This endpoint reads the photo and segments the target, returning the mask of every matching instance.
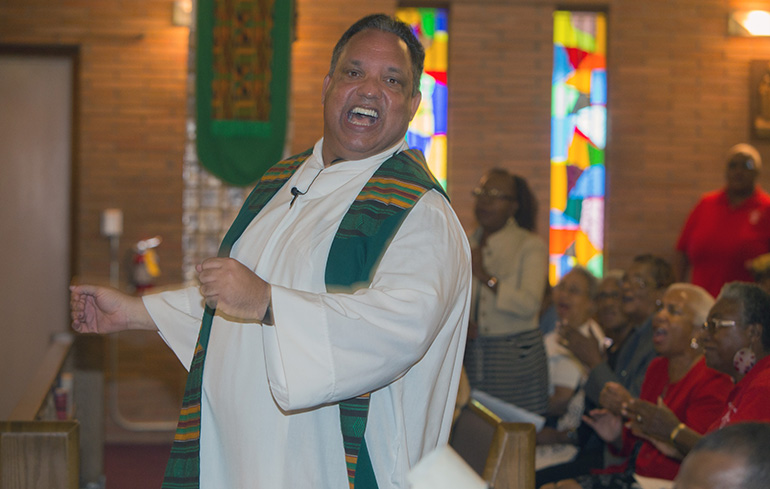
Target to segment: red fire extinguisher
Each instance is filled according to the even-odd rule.
[[[132,280],[136,295],[143,295],[147,290],[152,288],[155,284],[156,279],[160,276],[160,270],[158,262],[158,256],[156,250],[162,240],[160,236],[155,237],[137,242],[133,249],[132,266]]]

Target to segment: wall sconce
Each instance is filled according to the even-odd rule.
[[[759,36],[770,36],[770,12],[757,10],[734,11],[730,13],[728,21],[728,34],[732,36],[752,37]]]
[[[193,0],[173,0],[172,20],[172,24],[176,26],[190,27],[192,20]]]

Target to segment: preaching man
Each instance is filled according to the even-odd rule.
[[[363,18],[350,27],[334,48],[330,69],[323,82],[324,134],[312,149],[275,165],[260,180],[224,239],[219,255],[198,265],[200,285],[138,298],[109,289],[85,285],[71,287],[73,327],[76,331],[106,333],[130,329],[156,329],[190,372],[179,424],[164,483],[165,488],[407,488],[406,472],[424,455],[447,441],[460,373],[467,326],[470,283],[470,252],[462,227],[420,152],[407,149],[405,132],[420,103],[419,83],[425,50],[404,23],[380,14]]]

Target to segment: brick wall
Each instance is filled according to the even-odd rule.
[[[726,37],[728,9],[742,7],[741,3],[723,0],[654,0],[643,2],[616,0],[597,4],[608,12],[608,39],[609,127],[607,151],[606,262],[608,267],[625,267],[637,253],[653,252],[672,259],[674,242],[687,213],[702,193],[723,184],[724,152],[736,142],[750,141],[770,160],[770,142],[751,139],[749,112],[749,64],[753,59],[770,59],[770,40]],[[586,5],[582,2],[482,1],[422,2],[450,6],[449,190],[458,214],[467,230],[473,227],[471,190],[486,169],[501,165],[527,178],[540,200],[538,230],[547,238],[549,190],[551,27],[554,6]],[[323,128],[319,109],[320,80],[326,70],[328,55],[338,32],[363,13],[377,11],[393,12],[397,2],[370,2],[352,9],[343,2],[299,2],[298,35],[293,58],[293,150],[309,147]],[[759,180],[765,189],[770,189],[770,171]],[[752,7],[770,7],[770,2],[753,2]]]
[[[749,102],[749,63],[755,59],[770,59],[770,40],[726,37],[726,16],[732,3],[725,0],[650,0],[646,2],[617,0],[604,2],[609,15],[609,125],[607,156],[608,187],[606,249],[609,266],[624,266],[634,254],[649,250],[669,256],[684,216],[702,192],[721,185],[724,153],[733,143],[750,139]],[[107,242],[99,235],[99,212],[107,206],[125,209],[125,229],[122,254],[138,239],[158,234],[165,238],[160,250],[165,284],[180,280],[181,168],[184,135],[187,29],[170,25],[171,0],[138,0],[134,2],[68,0],[48,1],[5,0],[0,6],[0,43],[78,45],[81,51],[79,113],[77,274],[92,277],[107,277]],[[469,192],[486,168],[504,166],[528,178],[540,199],[539,229],[544,236],[547,228],[551,30],[551,14],[557,2],[450,0],[450,55],[449,186],[457,212],[467,229],[473,226]],[[374,11],[392,12],[398,3],[384,0],[352,3],[341,0],[297,0],[297,33],[292,62],[291,151],[308,148],[321,134],[320,90],[331,49],[342,29],[362,15]],[[769,159],[770,143],[752,140]],[[767,171],[761,182],[769,188]]]
[[[671,257],[673,244],[686,214],[701,193],[719,186],[723,180],[723,154],[733,143],[750,140],[749,101],[749,64],[753,59],[770,59],[770,40],[727,38],[726,13],[741,2],[724,0],[609,0],[597,3],[609,13],[609,112],[606,253],[608,267],[624,267],[635,254],[648,251]],[[181,279],[181,174],[186,111],[185,103],[188,30],[170,25],[172,0],[4,0],[0,5],[0,43],[71,45],[80,46],[77,160],[76,271],[80,276],[104,280],[108,278],[108,245],[99,233],[99,214],[105,207],[121,207],[126,215],[121,254],[125,256],[131,243],[159,233],[165,240],[159,249],[164,284]],[[450,5],[450,34],[449,191],[465,228],[473,228],[470,191],[487,168],[501,165],[528,178],[540,200],[539,231],[546,236],[548,214],[551,15],[556,5],[585,4],[572,1],[492,0],[447,0],[423,4]],[[334,42],[345,27],[364,14],[377,11],[394,12],[397,1],[297,0],[297,32],[293,47],[290,146],[293,153],[311,146],[323,132],[320,106],[321,84]],[[770,142],[753,141],[770,164]],[[764,188],[770,189],[769,171],[761,179]],[[754,7],[770,7],[770,2],[751,2]]]
[[[121,283],[125,285],[131,246],[139,240],[156,235],[162,236],[163,242],[158,250],[162,272],[161,283],[177,282],[181,276],[182,186],[181,171],[185,128],[188,49],[188,29],[171,25],[171,0],[114,1],[78,0],[4,0],[0,5],[0,43],[33,46],[76,46],[79,51],[76,104],[74,127],[76,132],[73,188],[76,211],[74,218],[74,272],[83,280],[108,283],[110,251],[108,240],[100,235],[100,214],[104,208],[122,208],[124,213],[124,232],[120,241]],[[107,380],[120,380],[117,409],[131,422],[166,418],[179,408],[185,371],[156,335],[134,335],[126,333],[119,342],[117,361],[117,377],[107,370]],[[115,439],[115,432],[124,439],[134,439],[136,434],[116,428],[112,416],[106,416],[107,439]]]
[[[109,275],[109,246],[100,233],[99,221],[102,208],[121,207],[124,212],[124,234],[121,240],[121,257],[126,256],[132,244],[141,239],[159,234],[165,239],[160,250],[164,277],[174,281],[179,275],[181,241],[181,160],[184,139],[185,91],[188,38],[187,28],[171,26],[171,2],[167,0],[117,1],[43,1],[7,0],[0,4],[0,42],[33,45],[74,45],[80,48],[79,104],[76,115],[78,136],[77,179],[74,183],[77,195],[76,273],[90,279],[106,279]]]

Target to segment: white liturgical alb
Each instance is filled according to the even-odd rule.
[[[271,284],[274,327],[214,316],[203,376],[201,443],[201,489],[242,488],[348,488],[348,484],[337,402],[373,391],[365,438],[380,489],[408,487],[406,476],[412,465],[448,438],[465,343],[471,277],[470,252],[464,232],[448,202],[434,189],[426,193],[409,213],[384,254],[369,287],[352,294],[326,293],[324,278],[328,252],[340,222],[355,197],[381,163],[397,151],[405,149],[403,144],[366,160],[338,162],[324,169],[321,158],[322,139],[315,145],[313,154],[252,222],[232,249],[231,255]],[[203,302],[197,286],[143,297],[144,302],[164,339],[189,370],[203,312]],[[305,193],[290,206],[292,186]]]

